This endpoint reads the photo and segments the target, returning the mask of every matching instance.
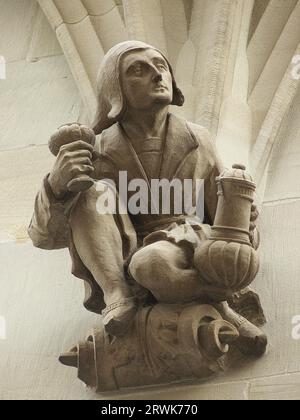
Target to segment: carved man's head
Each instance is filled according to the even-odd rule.
[[[171,66],[168,61],[159,50],[149,45],[139,41],[127,41],[117,45],[107,52],[103,60],[98,74],[97,85],[98,107],[96,117],[92,127],[97,135],[120,119],[128,106],[140,109],[148,109],[152,106],[158,103],[167,105],[170,104],[180,106],[184,104],[184,98],[180,90],[176,84]]]

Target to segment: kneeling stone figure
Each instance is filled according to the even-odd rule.
[[[98,327],[88,340],[61,356],[60,360],[65,364],[78,367],[81,380],[101,391],[122,387],[161,383],[197,377],[204,378],[217,371],[230,345],[234,345],[246,354],[263,355],[267,344],[266,335],[253,323],[257,310],[262,313],[257,295],[245,288],[253,281],[258,269],[258,234],[255,224],[258,214],[253,202],[255,186],[242,165],[235,165],[231,171],[224,169],[206,129],[177,117],[169,112],[169,105],[183,106],[184,98],[175,81],[171,66],[165,56],[156,48],[138,41],[127,41],[112,48],[103,59],[97,82],[98,96],[98,109],[92,130],[77,123],[65,125],[54,134],[49,143],[51,151],[57,156],[53,169],[45,178],[36,199],[34,213],[29,229],[29,234],[35,246],[45,249],[69,248],[73,264],[72,273],[85,281],[85,308],[102,315]],[[113,181],[120,193],[120,172],[126,172],[128,185],[133,180],[142,179],[150,190],[151,180],[181,180],[204,180],[204,222],[183,211],[178,214],[172,201],[167,215],[147,202],[149,211],[99,214],[98,204],[108,180]],[[253,313],[243,318],[243,307],[249,307],[249,302],[253,303]],[[193,182],[192,196],[195,203],[197,192]],[[128,191],[128,199],[134,196],[134,191]]]

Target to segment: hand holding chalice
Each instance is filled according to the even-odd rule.
[[[92,162],[92,158],[95,142],[95,134],[90,128],[78,123],[71,123],[60,127],[51,137],[49,141],[49,148],[53,155],[57,157],[53,168],[48,179],[50,186],[54,194],[58,198],[62,198],[68,191],[77,192],[83,191],[91,187],[95,183],[90,176],[94,170]]]

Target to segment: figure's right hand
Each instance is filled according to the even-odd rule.
[[[68,191],[68,183],[72,180],[83,174],[90,175],[94,170],[92,159],[93,146],[82,140],[78,140],[61,146],[54,165],[48,179],[49,184],[53,193],[57,199],[62,199]]]

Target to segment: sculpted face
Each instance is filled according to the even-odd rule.
[[[123,56],[121,63],[121,79],[123,91],[128,105],[134,109],[149,110],[156,104],[163,104],[167,105],[171,104],[173,96],[172,76],[168,64],[162,55],[158,52],[152,49],[132,51]]]

